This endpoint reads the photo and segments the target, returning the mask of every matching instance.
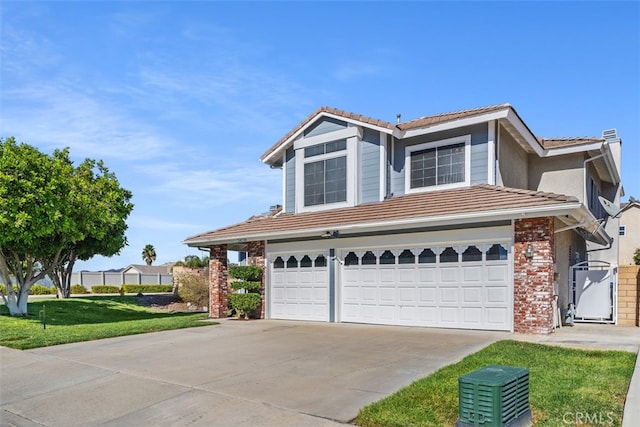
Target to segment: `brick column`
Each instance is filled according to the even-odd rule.
[[[247,256],[247,265],[253,265],[261,267],[262,271],[261,278],[262,286],[260,291],[261,299],[261,304],[259,308],[260,316],[261,320],[265,318],[265,288],[266,284],[265,257],[265,248],[266,244],[265,241],[252,241],[248,243]]]
[[[627,326],[640,326],[640,266],[632,265],[619,266],[618,285],[618,325]]]
[[[554,217],[515,219],[514,237],[514,331],[522,333],[550,334],[553,330],[554,261]],[[525,256],[528,245],[533,249],[533,257],[530,261]]]
[[[210,247],[209,289],[209,318],[222,318],[227,316],[228,302],[227,303],[228,285],[228,269],[227,246],[226,244],[214,245]]]

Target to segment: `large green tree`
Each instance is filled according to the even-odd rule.
[[[60,297],[65,298],[70,295],[71,277],[74,265],[77,260],[87,260],[96,255],[111,256],[118,254],[127,243],[125,233],[127,229],[126,220],[134,206],[130,201],[132,195],[129,191],[121,187],[115,175],[108,170],[101,161],[97,162],[88,158],[75,169],[72,182],[72,193],[69,198],[69,202],[73,205],[74,220],[84,237],[76,242],[69,242],[62,252],[60,261],[55,265],[50,276],[58,291]]]
[[[6,286],[6,294],[1,295],[12,315],[27,315],[27,301],[29,290],[34,283],[48,275],[55,277],[55,272],[63,266],[69,267],[69,261],[80,255],[83,259],[102,252],[105,244],[109,249],[118,244],[117,240],[108,242],[102,240],[108,231],[118,230],[118,221],[113,221],[114,215],[101,216],[101,187],[96,182],[105,177],[113,185],[113,178],[100,163],[97,167],[98,173],[93,172],[96,163],[89,160],[75,168],[69,157],[68,149],[54,151],[53,155],[48,155],[27,144],[17,144],[14,138],[0,139],[0,277]],[[123,222],[132,208],[129,202],[130,194],[122,189],[123,205],[118,211]],[[114,225],[110,230],[102,223]],[[88,178],[92,173],[95,179]]]

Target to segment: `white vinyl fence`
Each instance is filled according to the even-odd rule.
[[[72,273],[71,282],[72,285],[77,284],[82,285],[88,288],[99,285],[111,285],[120,286],[124,284],[138,284],[161,285],[173,285],[173,276],[170,274],[149,274],[131,273],[109,272],[89,272],[84,271]]]

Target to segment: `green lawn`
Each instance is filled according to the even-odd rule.
[[[400,390],[396,393],[362,409],[357,417],[357,424],[363,426],[453,426],[458,418],[458,377],[492,364],[524,367],[530,370],[530,406],[535,427],[567,425],[566,420],[576,426],[576,414],[587,414],[591,417],[597,416],[608,425],[620,425],[627,391],[634,368],[636,354],[618,351],[586,351],[513,341],[499,341],[455,364],[446,367]],[[610,416],[614,423],[609,423]]]
[[[17,349],[27,349],[61,344],[158,331],[210,325],[215,323],[202,321],[207,317],[206,313],[166,313],[152,310],[138,304],[134,297],[106,296],[95,296],[67,299],[38,299],[28,303],[29,318],[10,317],[6,306],[0,304],[0,345]],[[39,316],[43,309],[46,313],[46,329],[44,328]]]

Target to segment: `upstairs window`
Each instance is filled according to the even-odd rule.
[[[341,202],[347,202],[347,169],[346,140],[337,140],[304,148],[304,207]]]
[[[407,147],[405,179],[407,192],[430,190],[442,188],[450,188],[468,185],[470,181],[470,135],[467,136],[432,142]]]

